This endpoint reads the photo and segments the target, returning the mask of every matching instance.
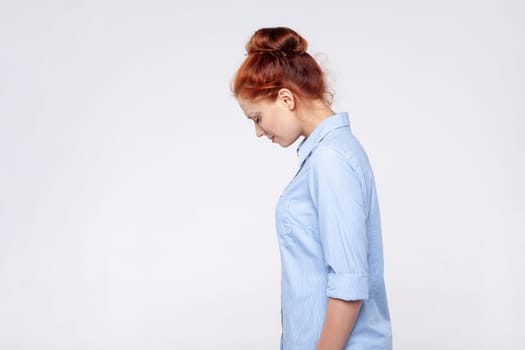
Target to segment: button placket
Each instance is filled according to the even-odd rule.
[[[277,226],[276,228],[279,234],[288,234],[292,232],[291,226],[289,208],[289,199],[284,193],[280,197],[276,208]]]

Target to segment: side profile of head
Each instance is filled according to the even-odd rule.
[[[309,128],[312,128],[316,121],[312,119],[315,113],[307,113],[316,110],[329,110],[330,101],[326,88],[324,75],[319,65],[307,51],[307,41],[292,29],[285,27],[275,27],[271,28],[261,28],[254,33],[246,45],[247,56],[234,77],[231,88],[233,93],[245,115],[255,123],[256,133],[259,137],[265,135],[273,141],[284,147],[289,147],[300,135],[307,136]]]

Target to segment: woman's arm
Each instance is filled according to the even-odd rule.
[[[350,301],[328,297],[328,302],[324,325],[317,345],[316,350],[342,350],[347,341],[359,312],[362,300]]]

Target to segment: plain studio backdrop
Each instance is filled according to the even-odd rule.
[[[320,61],[335,95],[334,110],[349,112],[352,129],[368,153],[376,178],[382,216],[386,283],[391,314],[395,349],[525,349],[524,326],[525,175],[524,106],[524,5],[519,1],[301,1],[254,2],[144,1],[1,1],[0,15],[0,349],[229,349],[278,349],[280,330],[280,262],[274,223],[275,203],[297,169],[296,143],[286,149],[256,136],[253,123],[245,118],[229,90],[230,81],[245,55],[244,44],[259,27],[285,25],[295,29],[309,41],[309,52]]]

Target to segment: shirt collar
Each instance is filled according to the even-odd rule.
[[[301,167],[303,162],[310,154],[315,146],[331,131],[337,128],[346,126],[350,127],[349,117],[347,112],[340,112],[322,120],[315,128],[308,137],[303,139],[297,148],[297,155],[299,158],[299,167]]]

